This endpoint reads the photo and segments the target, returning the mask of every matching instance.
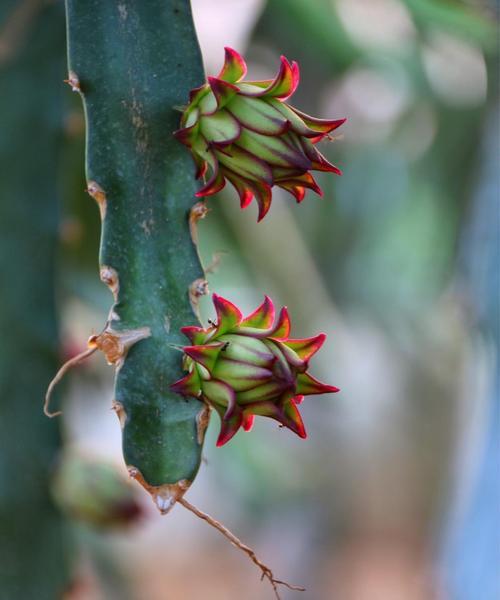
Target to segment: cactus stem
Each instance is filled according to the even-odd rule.
[[[56,386],[64,377],[69,370],[80,364],[97,350],[97,346],[93,345],[90,346],[84,351],[73,357],[63,364],[50,383],[47,389],[43,407],[43,411],[46,416],[50,418],[56,417],[62,414],[62,411],[50,412],[50,402],[53,391]]]
[[[109,362],[117,364],[114,399],[122,404],[126,415],[122,445],[125,463],[135,468],[165,510],[169,499],[178,495],[181,481],[194,481],[201,459],[202,446],[197,439],[198,430],[196,419],[203,405],[197,398],[180,398],[168,385],[182,373],[182,357],[168,344],[181,342],[180,327],[197,323],[192,308],[208,290],[189,227],[189,210],[195,202],[196,188],[191,160],[170,134],[178,126],[179,116],[171,107],[181,105],[195,84],[205,79],[188,1],[166,0],[103,2],[96,0],[66,0],[69,70],[77,74],[86,117],[86,163],[87,189],[97,202],[103,216],[99,257],[102,279],[116,296],[105,332],[92,341],[104,351]],[[124,357],[128,342],[136,342],[140,342]],[[140,333],[137,338],[123,339],[120,334]]]
[[[188,510],[194,514],[199,518],[203,520],[216,529],[223,535],[236,547],[248,555],[252,562],[257,565],[262,572],[262,579],[267,578],[272,586],[277,599],[280,600],[280,596],[278,586],[281,585],[295,591],[305,591],[304,587],[293,585],[281,580],[276,579],[271,569],[258,558],[252,548],[246,545],[221,523],[206,513],[205,513],[190,503],[183,497],[177,499],[177,502],[184,506]]]

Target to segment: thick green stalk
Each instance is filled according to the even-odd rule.
[[[0,4],[0,111],[2,127],[0,141],[0,449],[0,599],[51,600],[61,597],[68,580],[66,533],[62,518],[50,501],[49,482],[54,461],[60,446],[58,423],[45,418],[40,408],[41,399],[57,365],[57,329],[54,300],[54,263],[58,234],[57,175],[60,143],[64,68],[64,12],[62,4],[10,0]]]
[[[203,83],[204,75],[188,0],[67,0],[70,83],[83,97],[87,124],[86,166],[89,191],[98,202],[103,219],[100,258],[101,278],[114,293],[115,300],[105,332],[96,338],[96,344],[116,366],[115,406],[123,428],[123,453],[129,471],[153,496],[160,510],[165,512],[191,483],[199,467],[207,414],[204,405],[194,398],[186,400],[169,390],[169,385],[182,376],[182,354],[172,345],[184,343],[178,328],[195,323],[190,290],[205,290],[203,273],[189,230],[189,213],[195,195],[194,170],[189,156],[171,134],[179,125],[179,114],[175,107],[185,102],[191,89]]]

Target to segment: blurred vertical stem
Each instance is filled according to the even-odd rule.
[[[24,599],[50,600],[60,598],[68,580],[64,523],[49,498],[48,483],[52,464],[60,445],[58,424],[43,417],[39,404],[57,363],[57,330],[54,301],[54,261],[58,232],[58,218],[56,181],[61,130],[61,100],[64,72],[64,13],[62,5],[52,2],[6,0],[0,5],[0,113],[2,117],[2,134],[0,138],[0,265],[1,280],[0,307],[0,438],[2,442],[0,457],[0,596],[1,600]]]
[[[204,83],[204,73],[188,0],[110,0],[66,0],[70,81],[83,98],[87,124],[86,169],[89,193],[98,201],[103,221],[100,254],[100,279],[110,287],[115,300],[106,329],[96,340],[96,344],[117,367],[114,405],[123,429],[123,454],[130,473],[150,492],[161,511],[165,513],[190,485],[199,467],[207,416],[205,406],[196,399],[185,399],[169,390],[169,385],[182,376],[182,354],[172,345],[184,343],[179,328],[196,322],[192,306],[198,294],[206,292],[204,276],[190,233],[189,214],[196,190],[193,165],[188,154],[171,134],[178,127],[180,112],[175,108],[186,100],[191,89]]]

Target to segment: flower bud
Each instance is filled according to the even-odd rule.
[[[280,69],[274,80],[242,82],[247,70],[244,59],[234,50],[226,48],[224,66],[217,77],[209,77],[207,83],[191,92],[190,101],[181,118],[181,128],[173,134],[190,149],[197,167],[197,178],[204,177],[209,170],[208,181],[197,194],[198,197],[209,196],[221,190],[229,180],[239,194],[241,207],[246,208],[254,196],[259,207],[259,221],[265,216],[271,205],[273,185],[279,186],[292,194],[299,203],[303,200],[307,188],[322,196],[322,191],[311,174],[310,170],[325,171],[341,174],[340,170],[332,164],[315,148],[315,144],[343,124],[345,120],[322,120],[308,116],[285,102],[295,91],[299,82],[299,68],[296,62],[291,63],[282,55]]]
[[[181,331],[189,338],[191,345],[184,347],[186,369],[189,373],[171,386],[173,390],[183,395],[196,397],[213,407],[221,418],[221,431],[216,445],[221,446],[231,439],[241,427],[247,431],[251,429],[255,415],[272,417],[304,439],[307,435],[297,406],[306,395],[338,392],[338,388],[319,382],[307,372],[309,360],[322,346],[326,336],[322,333],[314,337],[303,339],[290,339],[290,321],[286,307],[281,310],[276,321],[273,303],[267,296],[261,306],[245,318],[234,304],[214,294],[213,299],[218,321],[205,329],[201,327],[184,327]]]
[[[53,496],[58,506],[72,518],[102,529],[115,528],[121,528],[135,522],[142,514],[142,510],[135,496],[134,490],[127,480],[122,476],[114,465],[97,460],[71,454],[64,455],[55,475],[52,487]]]

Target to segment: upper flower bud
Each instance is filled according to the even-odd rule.
[[[255,195],[259,208],[259,222],[269,210],[272,197],[271,188],[276,185],[293,194],[298,203],[303,200],[307,187],[322,196],[322,191],[311,174],[310,170],[327,171],[341,174],[340,170],[329,162],[313,145],[343,124],[345,120],[322,120],[308,116],[285,102],[295,91],[299,82],[299,68],[296,62],[291,63],[282,55],[280,69],[274,80],[241,82],[247,71],[245,60],[234,50],[226,48],[224,66],[217,77],[209,77],[208,82],[190,93],[190,102],[183,112],[180,129],[173,134],[190,149],[197,166],[197,178],[203,177],[210,167],[209,180],[197,194],[198,198],[221,191],[228,179],[238,192],[242,208],[247,207]]]
[[[217,411],[221,419],[221,430],[216,445],[221,446],[231,439],[241,426],[248,431],[252,426],[255,415],[272,417],[304,439],[307,435],[297,407],[305,395],[318,394],[339,391],[336,387],[323,384],[307,373],[309,359],[321,348],[326,336],[322,333],[312,338],[300,339],[289,339],[290,321],[286,308],[282,308],[276,321],[273,303],[267,296],[261,306],[245,318],[234,304],[214,294],[213,299],[218,321],[205,329],[201,327],[184,327],[181,331],[189,338],[191,345],[183,348],[185,355],[185,368],[190,372],[170,387],[182,395],[194,396],[206,402]]]

